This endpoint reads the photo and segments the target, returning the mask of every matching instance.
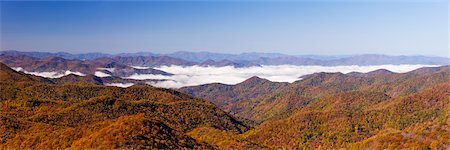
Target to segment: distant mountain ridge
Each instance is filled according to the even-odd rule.
[[[63,76],[59,78],[46,78],[38,76],[22,73],[24,72],[19,72],[12,69],[5,64],[0,62],[0,82],[3,81],[29,82],[42,82],[50,84],[71,84],[76,83],[81,84],[100,85],[119,84],[146,85],[147,81],[148,82],[162,81],[160,80],[151,80],[153,79],[142,80],[124,79],[116,76],[100,77],[94,75],[88,74],[84,76],[74,75],[76,74],[70,74]]]
[[[210,66],[220,66],[231,65],[237,67],[242,67],[264,65],[313,65],[328,66],[351,65],[367,66],[370,65],[385,65],[390,64],[394,65],[407,64],[442,65],[450,65],[450,58],[429,56],[394,56],[375,54],[354,55],[340,56],[301,55],[289,55],[277,53],[252,53],[230,54],[206,52],[192,52],[182,51],[166,54],[159,54],[148,52],[126,53],[114,54],[95,53],[77,54],[73,54],[62,52],[55,53],[45,52],[32,52],[10,51],[0,51],[0,55],[17,56],[24,55],[38,58],[53,57],[60,57],[66,59],[91,60],[101,58],[110,58],[119,57],[136,59],[136,57],[158,58],[173,59],[178,59],[174,62],[169,61],[164,64],[167,65],[182,65],[187,66],[191,65]],[[141,65],[149,65],[145,63]]]
[[[27,149],[62,149],[66,148],[81,149],[259,149],[332,149],[338,148],[351,149],[447,149],[450,145],[450,79],[450,66],[426,67],[403,73],[394,73],[384,69],[363,73],[358,72],[342,73],[329,73],[321,72],[303,76],[301,80],[291,83],[274,82],[255,76],[235,85],[209,84],[182,88],[178,91],[171,89],[157,88],[147,85],[136,85],[126,88],[98,86],[111,79],[102,78],[91,75],[82,76],[70,75],[55,79],[44,78],[15,71],[4,64],[0,62],[0,141],[0,149],[11,149],[19,147]],[[41,60],[64,64],[65,58],[49,57]],[[108,62],[111,58],[102,58],[103,62]]]
[[[0,55],[1,54],[12,56],[17,56],[24,55],[33,57],[37,58],[56,57],[60,57],[66,59],[77,59],[81,60],[88,59],[94,59],[104,57],[110,57],[114,55],[102,53],[91,53],[77,54],[73,54],[65,52],[58,52],[54,53],[50,52],[26,52],[10,50],[8,51],[0,51]]]
[[[172,74],[163,71],[150,68],[140,69],[129,66],[118,62],[110,58],[100,58],[92,60],[81,60],[73,59],[71,60],[53,56],[44,58],[37,58],[29,56],[23,55],[10,56],[8,55],[0,54],[0,61],[6,64],[11,67],[18,68],[28,72],[54,72],[60,74],[64,74],[66,71],[75,72],[86,75],[89,74],[100,76],[110,76],[127,77],[136,74],[151,74],[170,75]]]
[[[394,73],[385,69],[381,69],[365,73],[353,72],[345,74],[341,73],[328,73],[322,72],[301,76],[302,80],[291,83],[282,83],[274,82],[256,77],[253,77],[235,85],[213,84],[208,84],[196,86],[192,86],[180,88],[179,90],[193,96],[209,99],[218,106],[227,111],[238,116],[257,121],[263,121],[281,114],[292,111],[296,108],[305,106],[315,99],[325,95],[336,93],[355,91],[353,90],[382,92],[394,97],[407,95],[437,84],[450,82],[450,66],[442,66],[440,67],[426,67],[418,69],[405,73]],[[250,97],[248,93],[252,93]]]

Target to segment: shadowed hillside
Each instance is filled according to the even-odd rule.
[[[217,83],[197,86],[185,87],[178,89],[181,91],[193,96],[204,98],[212,101],[212,102],[226,111],[232,111],[233,108],[232,105],[241,101],[244,100],[256,98],[266,94],[274,92],[274,91],[282,89],[289,84],[287,83],[271,82],[271,81],[254,76],[238,84],[234,85],[229,85]]]
[[[406,73],[397,74],[383,70],[379,70],[367,73],[318,73],[306,76],[300,81],[295,82],[278,91],[263,95],[257,98],[242,100],[235,104],[245,111],[235,114],[261,123],[253,129],[243,134],[232,135],[213,129],[199,129],[189,133],[193,137],[211,144],[226,147],[234,145],[248,146],[254,143],[263,147],[278,148],[331,148],[344,147],[352,149],[368,148],[373,149],[431,148],[444,149],[450,147],[449,135],[450,97],[450,70],[448,65],[443,67],[422,68]],[[226,145],[222,143],[218,139],[234,142],[239,144]],[[231,137],[224,140],[224,136]]]
[[[366,73],[360,73],[354,72],[346,74],[338,73],[318,73],[302,76],[303,79],[290,84],[273,82],[255,77],[253,77],[241,83],[234,85],[210,84],[180,88],[180,90],[190,95],[208,99],[231,114],[258,122],[262,122],[273,117],[282,117],[290,114],[293,110],[304,107],[312,102],[325,96],[343,92],[361,91],[368,92],[376,92],[391,97],[404,96],[416,93],[422,90],[438,84],[450,82],[450,66],[444,66],[442,67],[433,67],[423,68],[404,73],[394,73],[387,70],[378,70]]]
[[[92,60],[87,60],[67,59],[56,57],[36,58],[24,55],[13,56],[5,55],[0,55],[0,62],[4,63],[12,67],[20,68],[24,71],[31,72],[55,72],[63,75],[67,71],[76,72],[81,73],[87,75],[91,74],[92,75],[101,73],[105,76],[112,76],[127,77],[136,74],[150,74],[171,75],[171,74],[163,71],[150,68],[141,69],[137,69],[124,64],[119,60],[115,60],[111,58],[99,58]]]
[[[59,79],[48,79],[17,72],[0,63],[0,110],[0,148],[5,149],[17,148],[56,149],[68,148],[73,149],[116,149],[120,148],[139,149],[157,148],[162,149],[196,148],[201,149],[231,149],[284,148],[292,149],[301,148],[314,148],[385,149],[422,148],[431,149],[444,149],[449,147],[450,85],[450,66],[423,68],[405,73],[393,73],[386,70],[379,70],[367,73],[320,73],[304,76],[302,80],[291,83],[278,83],[255,77],[235,85],[213,84],[178,89],[189,94],[173,90],[153,87],[146,85],[137,85],[126,88],[100,86],[98,82],[117,79],[107,79],[90,76],[81,77],[74,75]],[[228,114],[234,115],[247,123],[236,120]],[[201,99],[192,97],[187,94],[207,98]],[[226,110],[222,111],[214,103]]]
[[[249,129],[237,121],[208,101],[191,97],[176,91],[148,86],[135,86],[128,88],[110,87],[79,84],[49,84],[40,82],[31,76],[16,72],[1,64],[2,81],[0,83],[0,106],[1,110],[0,117],[0,147],[8,149],[13,148],[25,148],[49,149],[72,148],[182,148],[211,148],[206,144],[195,140],[184,134],[198,127],[210,127],[237,133],[241,133]]]
[[[331,147],[341,147],[354,142],[359,142],[369,138],[373,141],[378,138],[380,143],[384,137],[379,135],[386,134],[390,134],[389,129],[397,130],[399,132],[414,132],[417,130],[405,130],[426,122],[436,122],[437,128],[448,128],[448,119],[450,99],[450,84],[446,83],[429,88],[421,92],[404,97],[390,98],[383,94],[364,92],[366,93],[357,92],[345,93],[328,96],[322,99],[315,101],[303,108],[295,111],[288,117],[283,119],[267,121],[254,130],[247,132],[246,136],[254,141],[277,147],[303,147],[316,148],[320,146]],[[404,142],[416,143],[415,146],[421,148],[422,146],[431,147],[430,143],[420,141],[416,140],[405,141],[399,140],[386,144],[391,146],[396,149],[409,147]],[[448,140],[444,138],[431,138],[431,141],[435,140],[439,147],[443,147],[449,144]],[[447,132],[441,131],[434,131],[436,136],[448,136]],[[376,142],[370,143],[366,140],[362,146],[367,147],[375,146]],[[428,134],[427,132],[421,131],[416,131],[422,134]]]

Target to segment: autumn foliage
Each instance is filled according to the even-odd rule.
[[[306,76],[301,80],[290,84],[282,83],[273,83],[263,79],[253,78],[238,85],[204,85],[200,87],[188,87],[179,91],[143,85],[137,85],[127,88],[99,86],[88,82],[60,83],[44,78],[19,73],[0,63],[0,149],[180,149],[184,148],[193,149],[334,149],[342,148],[349,149],[445,149],[450,147],[450,67],[425,68],[402,74],[387,72],[383,70],[365,74],[318,73]],[[196,98],[191,95],[199,96],[206,99]]]

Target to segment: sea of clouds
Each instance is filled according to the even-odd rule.
[[[70,74],[74,74],[80,76],[84,76],[86,75],[80,72],[75,72],[68,70],[67,70],[63,72],[58,72],[54,71],[50,72],[30,72],[25,70],[21,67],[15,67],[11,69],[13,69],[17,71],[21,71],[27,74],[29,74],[43,77],[50,78],[59,78]]]
[[[125,88],[129,87],[134,85],[134,83],[106,83],[103,85],[108,86],[113,86]]]
[[[303,66],[287,65],[265,66],[260,66],[237,68],[232,66],[216,67],[210,66],[206,67],[202,66],[176,66],[174,65],[170,66],[164,66],[153,68],[164,71],[175,75],[170,76],[146,74],[136,74],[125,78],[141,80],[148,79],[166,79],[166,81],[152,82],[148,83],[154,86],[169,88],[178,88],[186,86],[191,86],[212,83],[237,84],[253,76],[256,76],[277,82],[292,82],[300,80],[299,76],[320,72],[339,72],[343,73],[356,72],[360,72],[364,73],[380,69],[386,69],[398,73],[408,72],[421,67],[435,67],[432,65],[389,65],[367,66]]]
[[[174,65],[170,66],[162,66],[153,68],[174,74],[170,76],[147,74],[135,74],[125,78],[138,80],[153,79],[163,79],[166,81],[149,82],[147,83],[157,87],[172,88],[178,88],[186,86],[192,86],[211,83],[236,84],[241,82],[253,76],[257,76],[263,78],[276,82],[293,82],[301,79],[300,76],[321,72],[339,72],[343,73],[356,72],[360,72],[364,73],[380,69],[386,69],[398,73],[402,73],[423,67],[434,67],[437,65],[388,65],[366,66],[303,66],[287,65],[265,66],[258,66],[237,68],[233,66],[216,67],[212,66],[179,66]],[[81,76],[85,76],[85,74],[78,72],[67,71],[63,72],[30,72],[23,70],[24,69],[19,67],[14,69],[29,74],[50,78],[58,78],[66,75],[73,74]],[[111,86],[128,87],[133,85],[133,83],[111,83],[106,86]],[[96,70],[95,75],[101,77],[107,77],[111,75]],[[149,68],[147,67],[132,66],[136,68]],[[98,69],[102,71],[107,69]],[[115,70],[107,70],[111,72]]]

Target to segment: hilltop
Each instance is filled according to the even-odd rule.
[[[252,52],[237,54],[233,54],[206,52],[194,52],[182,51],[165,54],[160,54],[148,52],[126,53],[114,54],[95,53],[77,54],[73,54],[62,52],[55,53],[47,52],[26,52],[9,50],[11,51],[0,51],[0,55],[16,57],[23,55],[37,58],[58,57],[71,60],[95,60],[101,58],[110,58],[121,63],[129,65],[151,67],[157,65],[174,65],[189,66],[193,65],[206,66],[227,66],[231,65],[237,67],[244,67],[266,65],[310,65],[331,66],[354,65],[364,66],[377,65],[389,65],[412,64],[437,65],[450,65],[450,58],[430,56],[394,56],[378,54],[347,55],[343,56],[300,55],[291,55],[276,53],[260,53]]]
[[[43,78],[17,72],[0,63],[1,68],[0,95],[0,147],[5,149],[16,148],[58,149],[63,148],[139,148],[212,148],[212,146],[194,139],[185,134],[198,127],[210,127],[237,133],[242,133],[250,129],[224,112],[208,101],[192,97],[176,91],[143,85],[139,85],[126,88],[112,87],[84,84],[55,84],[39,81]]]
[[[353,149],[372,148],[379,148],[383,149],[390,148],[442,148],[449,147],[450,127],[449,111],[450,97],[450,66],[422,68],[405,73],[394,73],[384,70],[378,70],[366,73],[317,73],[302,77],[302,80],[286,85],[282,88],[252,98],[248,97],[238,101],[231,101],[236,97],[242,96],[238,94],[228,98],[216,95],[226,93],[246,93],[244,87],[243,91],[238,91],[234,88],[223,88],[219,91],[211,90],[219,85],[211,84],[182,88],[182,91],[208,99],[218,104],[224,101],[233,103],[227,105],[232,107],[229,113],[259,123],[255,128],[243,134],[231,134],[221,132],[215,129],[205,128],[194,130],[189,134],[196,138],[226,147],[231,146],[220,144],[220,140],[234,141],[235,145],[253,143],[257,143],[263,146],[273,148],[328,148],[345,147]],[[229,87],[240,86],[255,88],[266,88],[252,84],[254,82],[245,82],[235,85],[228,85]],[[431,128],[420,128],[431,124]],[[232,138],[222,138],[223,135]]]
[[[214,84],[186,87],[176,90],[157,88],[144,84],[136,85],[126,88],[102,86],[105,82],[115,80],[126,80],[120,78],[70,75],[56,79],[44,78],[15,71],[4,64],[0,63],[0,109],[0,147],[6,149],[19,147],[24,148],[50,149],[69,148],[83,149],[98,148],[133,148],[140,149],[149,148],[172,149],[186,148],[211,149],[215,148],[224,149],[233,148],[237,149],[260,148],[347,148],[352,149],[377,148],[384,149],[421,148],[444,149],[449,147],[450,127],[450,66],[420,68],[406,73],[394,73],[387,70],[377,70],[365,73],[326,73],[322,72],[300,77],[303,79],[292,83],[274,82],[255,76],[235,85]]]

